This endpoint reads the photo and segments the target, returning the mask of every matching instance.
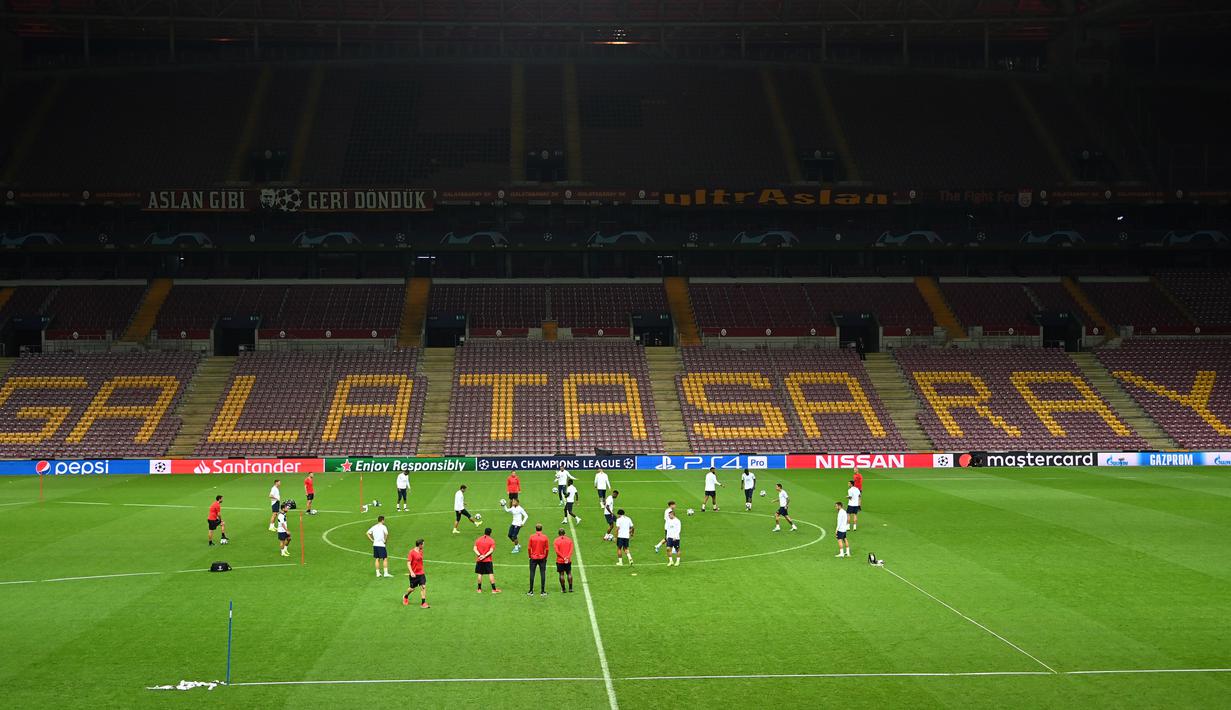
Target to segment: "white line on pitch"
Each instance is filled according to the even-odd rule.
[[[0,503],[0,507],[10,506],[14,506],[28,504],[35,501],[18,501],[16,502],[12,502]]]
[[[721,680],[730,679],[735,680],[758,679],[860,678],[915,677],[970,677],[993,676],[1050,676],[1055,674],[1043,671],[992,671],[990,672],[895,672],[873,673],[818,673],[702,675],[648,676],[640,676],[619,678],[623,681],[701,680]]]
[[[1174,673],[1226,673],[1231,672],[1231,668],[1201,668],[1197,669],[1127,669],[1105,670],[1088,670],[1068,671],[1063,674],[1067,675],[1097,675],[1120,674],[1151,674]]]
[[[230,687],[309,685],[391,684],[434,683],[517,683],[578,681],[593,682],[605,680],[600,677],[534,677],[530,678],[437,678],[415,679],[368,679],[346,680],[310,680],[288,681],[262,681],[231,683]]]
[[[964,619],[987,632],[1048,670],[1054,674],[1058,672],[1053,668],[1009,640],[940,599],[893,571],[887,567],[882,567],[885,571],[948,609]]]
[[[54,578],[35,580],[24,580],[0,581],[0,585],[31,584],[29,583],[75,581],[118,578],[142,576],[151,576],[171,574],[179,574],[193,572],[208,572],[208,569],[197,568],[189,570],[138,572]],[[275,567],[296,566],[296,563],[277,563],[273,564],[238,566],[232,567],[233,570]]]
[[[72,501],[59,501],[65,504],[88,505],[103,506],[111,505],[111,503],[105,502]]]
[[[618,710],[618,703],[593,603],[583,559],[580,548],[580,542],[575,530],[573,518],[569,517],[569,524],[570,531],[575,543],[574,553],[577,559],[579,574],[592,632],[594,638],[599,659],[602,676],[611,710]]]
[[[174,508],[181,509],[191,509],[201,507],[196,505],[169,504],[122,503],[121,506],[130,507]],[[268,507],[255,508],[253,507],[239,507],[227,506],[225,509],[235,511],[269,511]],[[345,513],[349,511],[314,509],[320,512],[331,513]],[[108,505],[108,503],[89,503],[97,505]]]

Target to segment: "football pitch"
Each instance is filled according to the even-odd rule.
[[[362,500],[358,474],[318,474],[315,516],[303,516],[302,476],[283,476],[282,491],[301,505],[290,516],[292,558],[280,557],[269,525],[269,475],[61,477],[38,482],[33,476],[0,479],[0,690],[8,707],[515,707],[519,708],[818,707],[1228,707],[1231,679],[1231,471],[1216,468],[1104,469],[973,469],[866,472],[864,507],[850,539],[853,558],[836,559],[834,502],[845,497],[847,471],[760,471],[753,512],[745,512],[737,471],[721,471],[720,512],[700,513],[702,472],[614,471],[610,477],[636,527],[633,566],[617,567],[589,472],[579,472],[573,594],[561,594],[551,556],[546,597],[527,595],[527,554],[511,555],[502,473],[412,474],[411,513],[395,513],[393,474],[364,474]],[[463,522],[460,535],[451,535],[453,492],[468,483],[467,506],[493,528],[500,595],[476,594],[471,547],[479,531]],[[553,539],[562,519],[548,472],[523,474],[522,504]],[[662,511],[668,498],[699,513],[683,517],[683,564],[669,568],[652,546],[662,535]],[[429,609],[403,605],[408,547],[424,537]],[[379,512],[388,516],[391,579],[375,578],[366,531]],[[786,485],[799,531],[772,532],[776,481]],[[149,687],[225,678],[230,602],[234,603],[230,686],[176,691]],[[206,547],[206,513],[220,493],[230,545]],[[230,573],[205,572],[215,559],[231,563]],[[375,498],[383,506],[362,514],[359,502]],[[886,561],[883,568],[868,565],[869,552]]]

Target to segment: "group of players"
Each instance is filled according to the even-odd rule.
[[[530,565],[530,596],[534,595],[534,578],[538,571],[540,596],[546,596],[545,579],[549,548],[556,553],[556,567],[562,592],[573,592],[572,561],[575,545],[562,526],[554,541],[549,541],[541,524],[536,524],[535,531],[526,542]],[[612,488],[609,476],[601,469],[595,473],[594,485],[608,528],[602,540],[615,542],[616,565],[633,564],[630,545],[636,527],[623,508],[616,508],[619,491]],[[848,533],[856,528],[862,501],[863,477],[856,468],[849,482],[846,501],[835,501],[837,516],[835,531],[839,557],[850,557]],[[521,552],[520,534],[530,517],[520,503],[521,479],[515,471],[506,480],[507,499],[500,500],[501,508],[511,516],[507,537],[513,543],[512,554]],[[476,591],[482,594],[483,576],[487,575],[490,590],[494,595],[502,591],[496,586],[493,561],[496,545],[488,526],[474,544]],[[667,566],[678,566],[682,563],[681,543],[682,523],[676,511],[676,501],[670,500],[664,512],[664,536],[654,546],[655,553],[667,547]],[[278,533],[279,555],[289,557],[290,536],[286,514],[292,503],[281,499],[280,479],[275,479],[268,494],[271,506],[269,530]],[[423,554],[424,539],[418,538],[407,556],[409,584],[402,603],[409,606],[411,594],[418,589],[421,608],[428,608]],[[575,477],[562,467],[554,475],[554,488],[564,513],[561,525],[582,523],[574,508],[579,494]],[[389,531],[382,514],[366,534],[372,545],[376,577],[389,577],[387,546]],[[454,495],[454,522],[451,534],[460,534],[458,527],[463,517],[476,527],[482,524],[482,516],[468,512],[465,500],[467,486],[462,484]],[[725,487],[712,466],[706,474],[701,509],[703,514],[709,505],[718,513],[718,488]],[[792,532],[798,529],[789,512],[789,495],[781,483],[776,483],[778,503],[773,532],[781,531],[781,521],[786,520]],[[220,528],[222,545],[228,543],[221,515],[222,496],[218,495],[208,511],[208,545],[214,545],[213,531]],[[756,490],[756,474],[745,467],[741,476],[746,511],[751,511]],[[408,510],[409,476],[403,472],[397,476],[397,511]],[[308,473],[304,482],[308,514],[314,514],[314,474]]]

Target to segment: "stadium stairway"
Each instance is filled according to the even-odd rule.
[[[172,288],[173,282],[168,278],[156,278],[151,281],[136,311],[123,335],[121,341],[137,343],[143,342],[149,335],[154,325],[156,318]]]
[[[664,287],[670,312],[678,334],[680,346],[697,346],[702,345],[691,302],[686,278],[676,276],[664,278]]]
[[[226,180],[230,184],[237,184],[243,180],[246,168],[249,162],[249,154],[257,128],[265,111],[265,106],[269,93],[273,71],[271,65],[266,65],[262,69],[253,90],[243,126],[237,136]]]
[[[932,277],[920,276],[915,278],[915,284],[921,296],[932,312],[935,322],[945,329],[949,340],[966,340],[968,336],[964,328],[960,323],[944,297],[937,282]]]
[[[822,71],[819,66],[814,66],[811,70],[812,86],[813,92],[821,108],[820,114],[827,127],[829,134],[834,138],[838,155],[842,162],[846,180],[852,182],[860,182],[862,178],[855,159],[854,154],[850,147]]]
[[[198,444],[203,438],[212,421],[215,410],[222,397],[237,358],[233,356],[213,356],[203,359],[190,383],[179,412],[181,427],[168,453],[172,457],[180,458],[192,456]]]
[[[788,177],[791,183],[797,183],[801,181],[801,173],[794,140],[786,121],[772,71],[768,66],[763,65],[760,70],[760,79],[767,103],[770,110],[771,120],[783,158]]]
[[[1069,163],[1048,126],[1028,94],[1017,81],[1010,81],[1009,85],[1016,102],[1032,128],[1036,137],[1048,156],[1056,171],[1064,183],[1071,184],[1075,179]]]
[[[1085,292],[1073,278],[1064,275],[1062,279],[1062,285],[1073,299],[1082,309],[1089,322],[1099,329],[1106,339],[1116,338],[1115,330],[1094,305]]]
[[[0,357],[0,381],[2,381],[9,370],[17,359],[13,357]]]
[[[678,347],[651,347],[645,349],[652,393],[658,417],[661,436],[665,453],[680,454],[689,453],[689,444],[681,409],[676,381],[676,376],[684,370]]]
[[[454,348],[425,348],[419,362],[420,373],[427,378],[428,387],[424,404],[424,412],[420,431],[418,455],[423,456],[440,456],[444,449],[450,399],[454,373],[454,364],[455,352]]]
[[[431,287],[431,278],[410,278],[405,281],[404,304],[398,335],[398,347],[418,347],[421,343]]]
[[[1177,298],[1160,282],[1156,276],[1151,275],[1150,280],[1153,285],[1167,300],[1173,307],[1187,319],[1189,323],[1197,323],[1196,319],[1192,313],[1184,303]]]
[[[307,157],[307,153],[312,134],[325,76],[324,65],[318,64],[313,69],[308,80],[308,87],[303,112],[300,116],[289,164],[287,178],[289,182],[294,183],[300,180]]]
[[[892,355],[886,352],[868,353],[864,365],[877,395],[884,404],[894,424],[912,451],[931,451],[934,447],[919,424],[917,415],[920,403]]]
[[[1174,440],[1164,432],[1124,390],[1092,353],[1088,352],[1074,352],[1069,354],[1071,358],[1078,366],[1084,375],[1124,422],[1149,442],[1152,448],[1158,450],[1172,450],[1180,448]]]
[[[0,310],[4,307],[12,296],[15,291],[15,287],[5,287],[0,289]]]

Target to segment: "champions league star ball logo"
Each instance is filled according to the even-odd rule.
[[[279,188],[277,189],[262,189],[260,193],[260,200],[261,206],[270,209],[276,209],[286,212],[298,212],[302,206],[302,197],[300,191],[294,188]]]

